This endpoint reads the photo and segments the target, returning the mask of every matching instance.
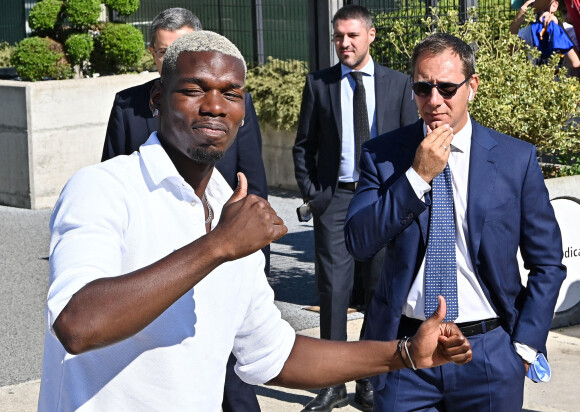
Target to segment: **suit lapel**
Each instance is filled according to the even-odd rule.
[[[497,165],[492,157],[492,149],[497,145],[497,141],[490,135],[487,129],[472,120],[473,130],[472,132],[468,190],[467,221],[469,233],[469,243],[471,258],[475,268],[476,258],[480,245],[483,226],[489,205],[489,200],[492,195],[497,173]]]
[[[334,66],[335,71],[331,74],[332,80],[328,85],[330,97],[330,101],[327,103],[331,105],[334,119],[335,119],[339,142],[343,141],[342,140],[342,127],[341,94],[341,68],[340,63]]]
[[[389,84],[390,80],[381,66],[375,62],[374,65],[375,75],[375,107],[377,127],[377,135],[381,135],[387,131],[383,130],[384,126],[384,120],[387,114],[387,106],[389,99],[380,98],[376,98],[378,96],[382,96],[390,90]]]

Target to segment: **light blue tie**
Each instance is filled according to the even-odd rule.
[[[458,315],[457,282],[457,270],[455,250],[456,241],[453,202],[453,192],[451,172],[447,164],[445,169],[433,179],[432,188],[432,198],[430,222],[425,264],[425,316],[429,318],[438,307],[437,295],[443,295],[447,304],[447,311],[444,321],[454,321]]]

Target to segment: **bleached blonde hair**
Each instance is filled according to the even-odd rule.
[[[176,71],[178,56],[185,52],[217,52],[237,58],[243,63],[244,71],[244,78],[247,71],[247,67],[244,58],[238,48],[228,39],[214,32],[202,30],[197,30],[180,37],[173,42],[167,50],[164,56],[162,70],[162,82],[166,81],[166,78],[171,75]]]

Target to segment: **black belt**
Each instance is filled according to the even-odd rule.
[[[338,182],[338,188],[344,190],[352,191],[353,192],[356,190],[357,182]]]
[[[457,325],[463,334],[467,337],[479,334],[483,334],[492,330],[500,326],[500,322],[498,318],[489,319],[475,322],[458,323]]]
[[[498,318],[494,318],[485,320],[470,322],[458,323],[457,325],[463,334],[467,337],[485,333],[495,329],[501,325]],[[413,335],[419,327],[423,321],[418,319],[402,316],[399,328],[400,337]]]

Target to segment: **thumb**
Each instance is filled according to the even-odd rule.
[[[446,312],[446,302],[443,296],[439,295],[438,298],[438,307],[436,311],[431,315],[427,321],[428,322],[439,324],[442,323],[443,319],[445,318]]]
[[[237,174],[238,180],[238,184],[234,192],[230,198],[226,203],[226,205],[239,201],[247,196],[247,180],[243,172],[238,172]]]

